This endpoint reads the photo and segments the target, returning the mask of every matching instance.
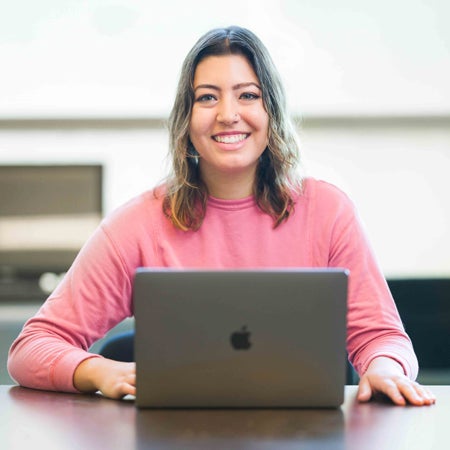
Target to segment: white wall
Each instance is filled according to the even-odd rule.
[[[0,90],[0,117],[123,116],[165,116],[170,107],[181,62],[188,50],[203,32],[213,27],[234,24],[246,26],[255,31],[267,45],[285,81],[293,111],[297,114],[407,114],[450,113],[450,26],[450,1],[439,0],[229,0],[225,3],[208,0],[86,0],[4,0],[0,6],[0,60],[2,64]]]
[[[441,124],[399,123],[393,120],[394,124],[371,122],[354,122],[350,125],[306,127],[303,138],[306,161],[310,173],[335,183],[347,192],[355,202],[364,222],[385,274],[392,276],[448,276],[450,272],[450,202],[448,198],[450,191],[450,120]]]

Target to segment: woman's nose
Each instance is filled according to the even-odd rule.
[[[222,123],[227,124],[232,124],[238,122],[240,118],[238,110],[238,105],[234,101],[230,100],[222,100],[220,104],[217,116],[217,120]]]

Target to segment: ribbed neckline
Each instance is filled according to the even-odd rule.
[[[256,206],[255,205],[255,201],[254,196],[251,196],[240,199],[234,199],[230,200],[226,199],[220,199],[215,197],[209,196],[208,201],[208,207],[226,210],[241,210]]]

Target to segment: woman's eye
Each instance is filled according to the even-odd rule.
[[[244,100],[252,100],[259,99],[260,97],[259,95],[254,93],[248,92],[249,93],[245,93],[241,94],[240,98]]]
[[[199,96],[197,99],[198,102],[207,102],[214,101],[215,99],[215,97],[211,94],[206,94]]]

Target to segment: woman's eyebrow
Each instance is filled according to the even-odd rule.
[[[220,91],[221,89],[217,86],[210,84],[200,84],[194,88],[194,92],[199,89],[210,89]]]
[[[255,82],[246,82],[244,83],[240,83],[236,85],[233,86],[233,90],[235,90],[248,87],[253,86],[261,90],[261,87]]]
[[[242,82],[244,83],[239,83],[233,86],[232,87],[233,90],[236,90],[251,86],[253,86],[261,90],[261,88],[257,83],[253,82]],[[215,85],[211,84],[200,84],[194,88],[194,92],[199,89],[210,89],[218,91],[221,91],[221,88]]]

